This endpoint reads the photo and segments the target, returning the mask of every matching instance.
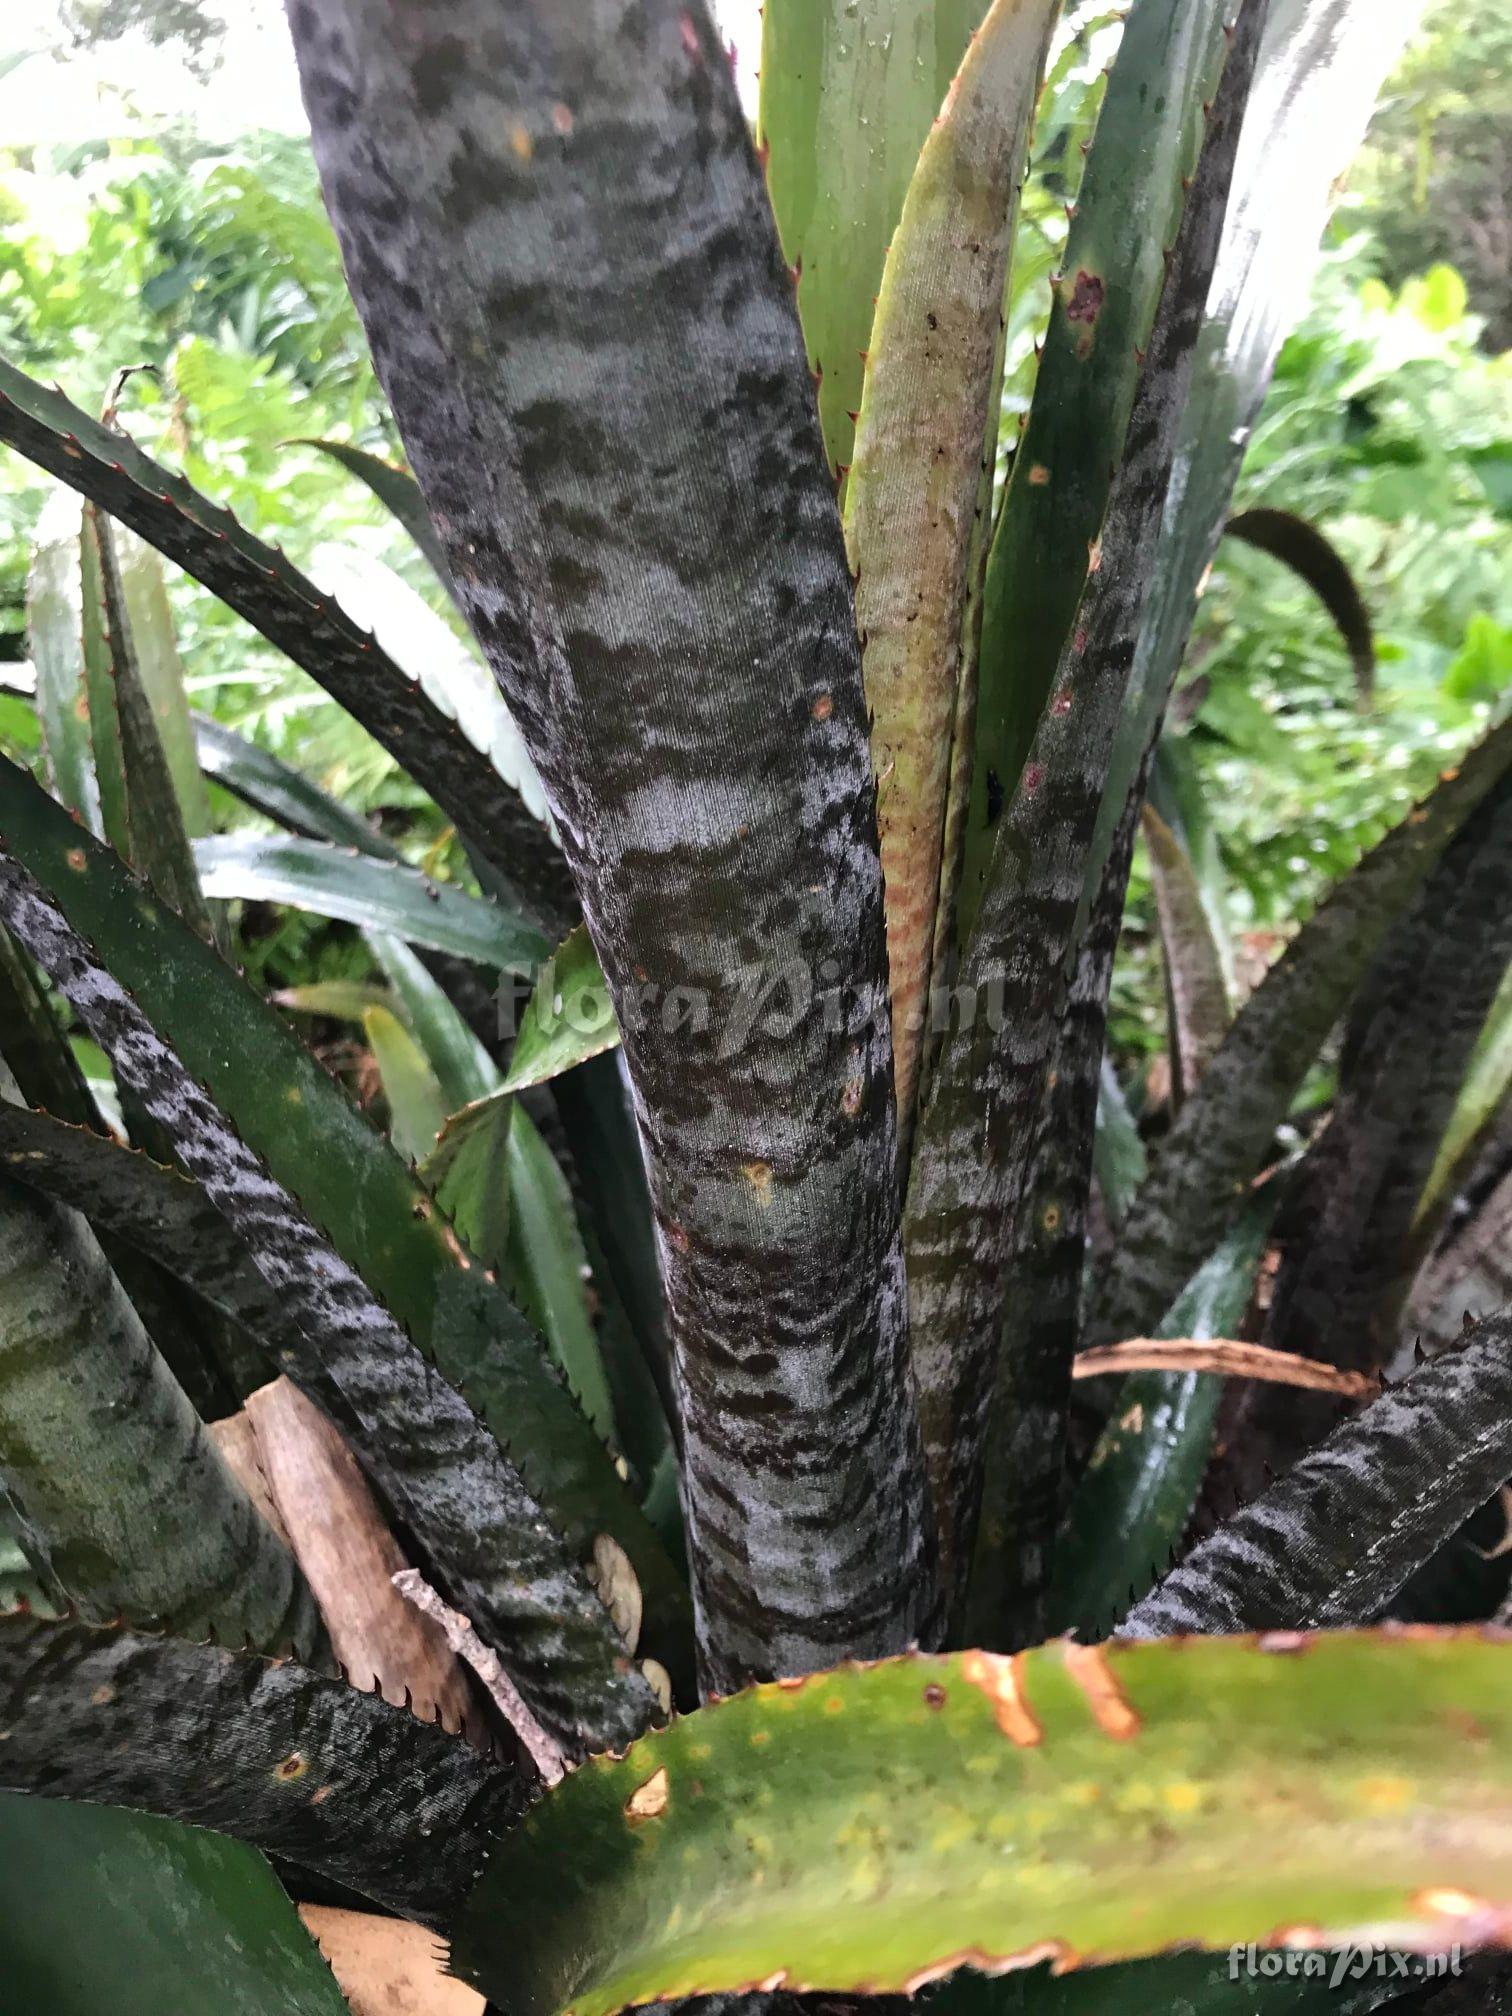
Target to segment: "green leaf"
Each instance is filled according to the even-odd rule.
[[[370,930],[366,939],[439,1083],[448,1113],[490,1093],[499,1083],[500,1073],[485,1049],[424,963],[402,940]]]
[[[302,835],[389,860],[399,860],[398,851],[383,835],[302,774],[236,732],[205,716],[193,717],[198,759],[205,773],[257,811]]]
[[[889,969],[900,1148],[906,1162],[924,1042],[969,578],[985,549],[978,517],[979,492],[996,442],[1002,311],[1030,121],[1059,0],[995,0],[971,43],[920,154],[886,258],[873,322],[845,505],[846,542],[856,593],[878,794],[878,823],[887,902]]]
[[[569,1187],[552,1153],[522,1105],[514,1103],[507,1143],[509,1213],[507,1282],[527,1316],[545,1337],[588,1419],[607,1443],[615,1443],[614,1412],[587,1297],[589,1266]]]
[[[1148,1170],[1147,1150],[1111,1062],[1104,1058],[1099,1078],[1094,1162],[1105,1209],[1113,1226],[1120,1224]]]
[[[784,256],[793,271],[810,366],[816,375],[826,457],[837,476],[850,464],[856,414],[862,402],[863,366],[887,253],[920,152],[973,33],[987,9],[985,0],[812,0],[771,0],[763,9],[757,137]]]
[[[1010,1661],[979,1653],[897,1660],[753,1690],[684,1718],[615,1759],[594,1759],[553,1790],[495,1855],[464,1909],[452,1946],[452,1967],[518,2016],[606,2016],[629,2001],[763,1987],[838,1993],[906,1991],[962,1964],[1005,1965],[1049,1958],[1081,1968],[1191,1945],[1272,1944],[1301,1924],[1318,1943],[1349,1943],[1366,1926],[1390,1927],[1393,1945],[1432,1949],[1494,1922],[1512,1889],[1504,1822],[1512,1786],[1512,1722],[1506,1645],[1472,1632],[1403,1639],[1363,1632],[1273,1645],[1223,1641],[1100,1649],[1053,1644]]]
[[[1375,648],[1371,619],[1346,561],[1318,527],[1289,511],[1255,507],[1229,518],[1223,532],[1284,563],[1317,595],[1333,620],[1349,652],[1359,698],[1365,704],[1373,695],[1375,679]]]
[[[409,535],[449,594],[454,594],[446,562],[417,485],[409,472],[353,445],[333,440],[299,437],[288,445],[311,447],[336,461],[367,486]]]
[[[1332,890],[1249,998],[1162,1146],[1122,1229],[1117,1249],[1094,1294],[1088,1340],[1098,1344],[1145,1333],[1177,1293],[1183,1279],[1219,1241],[1325,1037],[1361,981],[1394,918],[1413,900],[1447,845],[1512,764],[1512,723],[1494,730]]]
[[[7,1740],[0,1747],[0,1789],[127,1808],[225,1833],[362,1894],[384,1910],[437,1926],[451,1918],[485,1857],[491,1835],[515,1817],[525,1789],[516,1773],[485,1760],[464,1741],[352,1687],[303,1667],[169,1638],[37,1619],[23,1612],[0,1616],[0,1699],[6,1703]]]
[[[1468,1174],[1492,1124],[1505,1105],[1512,1086],[1512,975],[1509,971],[1480,1031],[1453,1111],[1414,1212],[1412,1232],[1418,1251],[1441,1219],[1442,1214]]]
[[[297,1013],[360,1022],[370,1009],[386,1007],[391,998],[386,989],[366,982],[334,980],[311,982],[277,991],[271,998],[278,1007]]]
[[[1353,1419],[1345,1422],[1266,1493],[1227,1521],[1128,1615],[1120,1629],[1132,1637],[1160,1637],[1192,1631],[1233,1631],[1355,1623],[1379,1617],[1408,1580],[1512,1474],[1512,1315],[1487,1319],[1439,1357],[1420,1365]]]
[[[409,1163],[420,1164],[431,1151],[447,1115],[444,1097],[427,1060],[411,1034],[386,1007],[378,1006],[367,1009],[362,1017],[364,1031],[376,1061],[389,1111],[389,1132],[397,1150]]]
[[[347,2003],[269,1866],[256,1852],[214,1834],[129,1813],[38,1798],[0,1795],[0,1969],[16,2008],[69,2016],[226,2016],[347,2016]],[[87,1909],[88,1933],[81,1937],[80,1908]]]
[[[95,778],[83,660],[83,620],[80,569],[80,508],[71,493],[60,489],[48,503],[40,519],[28,582],[28,635],[36,676],[36,700],[49,781],[56,796],[93,832],[102,832],[98,784]]]
[[[6,1177],[0,1177],[0,1473],[28,1555],[86,1616],[101,1620],[124,1614],[137,1623],[309,1655],[321,1636],[315,1605],[291,1556],[233,1477],[82,1219]]]
[[[261,836],[241,833],[214,836],[196,843],[195,854],[206,893],[215,898],[280,903],[389,934],[511,972],[533,973],[550,944],[526,919],[403,865],[292,835]]]
[[[1387,20],[1373,0],[1273,0],[1235,172],[1234,193],[1211,295],[1157,558],[1156,573],[1129,683],[1129,700],[1100,813],[1089,885],[1101,876],[1131,794],[1154,744],[1188,640],[1201,583],[1218,547],[1235,483],[1283,339],[1308,298],[1322,228],[1380,91],[1412,26],[1414,7],[1395,8]]]
[[[570,1190],[560,1168],[536,1126],[511,1092],[503,1089],[450,1115],[422,1175],[454,1218],[458,1232],[482,1261],[498,1270],[528,1318],[541,1331],[585,1413],[607,1443],[615,1442],[613,1409],[586,1292],[589,1265]]]
[[[516,1683],[537,1693],[536,1712],[572,1731],[583,1713],[597,1741],[638,1725],[650,1701],[637,1678],[616,1672],[604,1613],[575,1571],[606,1531],[628,1552],[647,1598],[647,1651],[679,1676],[687,1671],[685,1598],[659,1544],[626,1495],[591,1427],[549,1370],[541,1345],[506,1297],[464,1255],[412,1175],[272,1010],[14,767],[0,764],[0,833],[166,1033],[167,1045],[6,862],[8,921],[33,926],[28,949],[45,960],[130,1087],[171,1134],[185,1166],[238,1231],[300,1332],[286,1368],[341,1425],[380,1491],[445,1566],[456,1596],[482,1633],[508,1645]],[[508,1439],[509,1463],[457,1389]],[[229,1110],[239,1137],[204,1094]]]
[[[973,783],[957,934],[964,946],[974,928],[1001,808],[1011,797],[1026,760],[1092,567],[1165,277],[1165,257],[1177,238],[1187,181],[1193,173],[1227,49],[1223,0],[1186,0],[1176,5],[1139,0],[1128,18],[1107,87],[1062,258],[1028,423],[1017,446],[1009,485],[989,555],[984,601]]]
[[[1161,1574],[1185,1533],[1209,1459],[1224,1382],[1201,1373],[1134,1373],[1124,1378],[1106,1424],[1078,1483],[1056,1550],[1049,1609],[1053,1630],[1095,1639],[1106,1635]],[[1203,1338],[1233,1336],[1249,1305],[1275,1207],[1274,1195],[1253,1204],[1176,1300],[1156,1333],[1164,1337]]]
[[[550,1080],[590,1058],[619,1045],[621,1036],[598,959],[584,925],[577,927],[543,965],[521,1020],[503,1087],[507,1094]]]
[[[420,1174],[446,1212],[469,1251],[496,1273],[507,1275],[510,1263],[509,1235],[511,1162],[509,1145],[514,1104],[511,1095],[484,1098],[450,1116]]]
[[[926,1626],[933,1595],[917,1429],[909,1402],[896,1221],[882,895],[853,593],[789,284],[726,56],[702,6],[655,0],[630,35],[618,0],[540,11],[462,0],[398,38],[359,0],[290,17],[322,182],[378,371],[470,618],[548,789],[620,1024],[647,1149],[689,1456],[685,1479],[707,1683],[899,1647]],[[773,979],[843,1003],[844,1041],[814,1011],[755,997]],[[631,351],[622,341],[627,299],[656,299]],[[732,953],[755,969],[755,987],[736,985]],[[451,172],[460,148],[468,161],[462,202]]]
[[[112,521],[92,505],[85,505],[82,535],[84,645],[94,757],[107,837],[120,855],[202,936],[213,940],[224,928],[207,903],[191,850],[189,806],[201,830],[208,825],[208,800],[192,747],[186,752],[192,797],[183,801],[164,734],[189,733],[176,646],[160,575],[154,584],[139,561],[134,571],[138,592],[134,602],[128,596],[121,546]],[[150,686],[137,636],[137,609],[146,619],[145,641],[155,660]]]
[[[947,1586],[958,1603],[976,1535],[972,1631],[993,1644],[1019,1602],[1008,1587],[1039,1578],[1048,1556],[1048,1530],[1031,1539],[1021,1521],[1029,1503],[1040,1525],[1052,1517],[1070,1375],[1069,1354],[1044,1349],[1049,1340],[1024,1337],[1027,1359],[1002,1348],[1003,1300],[1021,1198],[1031,1170],[1074,969],[1085,866],[1114,741],[1192,367],[1194,341],[1211,277],[1254,54],[1256,15],[1241,22],[1169,273],[1104,531],[1102,563],[1090,577],[1032,753],[998,833],[978,925],[961,968],[959,994],[974,1010],[943,1049],[919,1126],[905,1213],[911,1349]],[[1032,1418],[1036,1454],[1024,1447],[1021,1429]]]
[[[1221,951],[1216,940],[1193,865],[1183,845],[1152,805],[1145,805],[1142,820],[1156,898],[1170,1011],[1173,1100],[1177,1106],[1187,1090],[1196,1085],[1222,1041],[1233,1015]]]
[[[468,738],[465,725],[447,717],[389,657],[281,554],[256,539],[226,513],[143,453],[127,437],[103,428],[65,399],[0,360],[0,439],[111,513],[215,593],[304,669],[380,741],[469,836],[538,923],[562,929],[570,919],[571,902],[559,856],[545,831],[499,778],[485,752]]]

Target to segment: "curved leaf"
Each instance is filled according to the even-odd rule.
[[[1416,1269],[1412,1219],[1480,1030],[1512,959],[1512,778],[1503,778],[1452,842],[1413,905],[1393,928],[1363,983],[1345,1030],[1333,1114],[1298,1170],[1279,1231],[1283,1259],[1274,1283],[1264,1336],[1267,1345],[1371,1376],[1383,1372],[1396,1357],[1401,1311]],[[1341,1418],[1340,1402],[1253,1393],[1224,1469],[1239,1502],[1253,1497]]]
[[[310,447],[331,458],[366,485],[409,535],[449,594],[456,597],[444,556],[417,484],[408,471],[351,444],[328,439],[297,437],[288,445]]]
[[[1377,1936],[1420,1950],[1504,1936],[1512,1890],[1512,1701],[1506,1683],[1512,1653],[1501,1634],[1426,1633],[1092,1648],[1055,1644],[1010,1660],[979,1653],[897,1660],[754,1690],[685,1718],[615,1759],[595,1759],[557,1785],[492,1858],[455,1931],[452,1968],[519,2016],[605,2016],[630,2001],[761,1987],[868,1994],[913,1989],[961,1965],[1084,1967],[1190,1945],[1319,1943]]]
[[[1130,679],[1128,703],[1100,813],[1089,885],[1102,876],[1130,794],[1149,759],[1186,646],[1202,581],[1219,543],[1235,481],[1282,342],[1307,298],[1325,220],[1382,87],[1425,0],[1273,0],[1236,169],[1234,193],[1199,346],[1199,361],[1163,522],[1152,590]]]
[[[400,1155],[409,1163],[418,1164],[431,1152],[446,1116],[444,1098],[426,1059],[412,1035],[385,1005],[369,1007],[362,1015],[363,1029],[375,1060],[389,1111],[389,1134]]]
[[[134,1814],[31,1797],[0,1795],[0,1969],[13,2009],[75,2016],[227,2016],[349,2016],[348,2004],[281,1886],[263,1859],[244,1846],[204,1831]]]
[[[976,507],[998,420],[990,409],[1000,373],[1002,309],[1031,116],[1059,0],[994,0],[971,43],[920,154],[887,255],[873,321],[845,504],[846,544],[856,589],[886,895],[895,1085],[902,1155],[911,1136],[927,1012],[969,569],[981,550]]]
[[[465,726],[470,740],[487,754],[497,775],[521,800],[529,813],[553,831],[541,781],[497,684],[469,641],[464,644],[447,624],[391,567],[359,547],[328,542],[317,549],[311,563],[318,581],[333,590],[351,618],[415,680],[445,718],[455,718]],[[498,892],[501,901],[511,901],[508,881]],[[489,867],[484,849],[480,852],[484,871]]]
[[[1062,258],[1031,406],[990,550],[984,593],[973,779],[957,933],[964,947],[975,925],[1002,807],[1014,794],[1093,566],[1165,277],[1165,261],[1178,235],[1186,189],[1202,147],[1204,126],[1227,54],[1225,0],[1189,0],[1153,6],[1142,0],[1129,15],[1109,79]]]
[[[416,869],[296,836],[216,835],[194,844],[205,894],[215,898],[281,903],[352,923],[511,972],[532,972],[549,950],[549,941],[522,917],[427,877]]]
[[[1349,652],[1359,698],[1366,703],[1372,696],[1375,679],[1375,650],[1372,622],[1347,563],[1318,527],[1291,512],[1255,506],[1228,519],[1224,533],[1284,563],[1318,596],[1335,624]]]
[[[276,1015],[16,767],[0,763],[0,838],[40,876],[75,928],[87,932],[140,1004],[160,1017],[183,1061],[13,864],[2,860],[6,917],[62,986],[135,1094],[168,1132],[185,1166],[237,1230],[299,1331],[287,1369],[343,1428],[378,1488],[447,1570],[454,1596],[483,1634],[507,1643],[521,1690],[544,1689],[535,1712],[566,1727],[570,1743],[638,1726],[650,1703],[636,1676],[618,1673],[605,1615],[575,1569],[603,1531],[625,1546],[647,1595],[648,1650],[676,1673],[686,1670],[684,1599],[670,1564],[621,1485],[591,1428],[547,1366],[540,1344],[504,1294],[467,1260],[413,1177]],[[461,1386],[509,1440],[511,1463],[457,1392]],[[239,1136],[204,1095],[223,1099],[242,1131]]]
[[[1197,1083],[1223,1040],[1233,1015],[1223,963],[1190,858],[1174,832],[1148,803],[1142,813],[1143,829],[1151,867],[1171,1011],[1173,1096],[1176,1100]]]
[[[838,1651],[894,1650],[927,1626],[933,1590],[918,1436],[907,1387],[881,884],[854,600],[787,276],[727,60],[702,0],[591,0],[544,10],[459,0],[444,15],[406,8],[403,38],[374,0],[293,7],[290,20],[323,183],[379,373],[471,619],[544,779],[614,1002],[647,1147],[689,1457],[684,1479],[708,1683],[826,1663]],[[657,301],[624,344],[627,299]],[[812,990],[793,1015],[759,990]],[[731,983],[741,963],[756,967],[754,991]]]
[[[1191,1631],[1234,1631],[1361,1622],[1379,1616],[1404,1584],[1512,1474],[1512,1316],[1504,1314],[1481,1323],[1459,1346],[1420,1366],[1306,1456],[1265,1494],[1225,1523],[1129,1614],[1120,1631],[1135,1638],[1161,1637]]]
[[[493,1834],[512,1820],[525,1790],[517,1773],[485,1761],[470,1745],[382,1701],[296,1664],[271,1662],[221,1648],[15,1613],[0,1616],[0,1789],[127,1808],[224,1832],[360,1892],[385,1909],[435,1925],[449,1919],[482,1864]]]
[[[189,733],[180,670],[163,584],[137,566],[138,597],[128,598],[123,542],[107,515],[86,503],[82,528],[84,644],[95,763],[104,814],[105,837],[201,937],[216,938],[218,921],[207,904],[191,850],[189,808],[192,804],[199,831],[209,823],[204,784],[191,750],[188,757],[191,797],[183,799],[164,731]],[[136,628],[138,611],[147,618],[146,642],[158,659],[150,692]]]
[[[439,1083],[447,1111],[452,1111],[487,1094],[499,1083],[499,1073],[490,1056],[444,990],[410,946],[383,933],[369,932],[366,939]]]
[[[1230,174],[1253,61],[1259,15],[1247,8],[1170,268],[1106,524],[1101,564],[1091,575],[1029,763],[998,833],[979,921],[961,968],[959,993],[975,1012],[943,1049],[921,1120],[909,1180],[905,1225],[912,1355],[948,1589],[960,1594],[976,1528],[976,1632],[996,1642],[1010,1582],[1021,1580],[1025,1535],[1009,1532],[1013,1465],[999,1457],[990,1466],[985,1518],[975,1527],[987,1442],[1005,1453],[1026,1408],[1064,1419],[1070,1363],[1041,1360],[1030,1375],[1035,1394],[1000,1350],[1003,1287],[1022,1190],[1033,1157],[1054,1051],[1069,991],[1085,865],[1114,738],[1192,364],[1193,346],[1218,246]]]
[[[90,831],[102,832],[99,790],[95,775],[84,667],[79,505],[71,492],[60,488],[48,502],[39,521],[27,586],[28,637],[36,676],[36,703],[49,780],[56,796]]]
[[[1415,1245],[1429,1235],[1469,1171],[1490,1130],[1512,1091],[1512,974],[1509,970],[1476,1041],[1453,1112],[1415,1210],[1412,1229]]]
[[[585,926],[578,926],[543,964],[519,1025],[503,1085],[506,1094],[552,1079],[581,1063],[619,1045],[621,1038],[603,973]]]
[[[383,835],[301,773],[241,735],[206,716],[195,716],[193,722],[198,760],[206,775],[216,780],[257,811],[309,838],[322,840],[388,860],[399,860],[398,851]]]
[[[549,837],[456,720],[447,718],[390,659],[286,559],[137,448],[127,437],[98,425],[57,391],[42,387],[0,359],[0,439],[79,491],[185,569],[287,654],[380,741],[472,839],[525,908],[543,927],[567,928],[572,907],[561,860]]]
[[[1247,1001],[1166,1139],[1122,1229],[1117,1249],[1094,1293],[1087,1340],[1096,1344],[1143,1333],[1163,1312],[1192,1270],[1221,1237],[1316,1053],[1367,970],[1394,917],[1414,898],[1450,841],[1512,765],[1512,722],[1493,731],[1330,892]]]
[[[7,1178],[0,1178],[0,1476],[29,1558],[86,1614],[102,1620],[120,1616],[194,1635],[209,1631],[275,1651],[291,1646],[308,1656],[321,1636],[314,1604],[292,1558],[227,1467],[82,1220]]]
[[[827,461],[839,479],[850,462],[856,414],[862,402],[863,366],[887,253],[920,152],[973,33],[987,9],[985,0],[821,0],[772,0],[763,8],[757,141],[786,260],[793,271],[810,366],[815,374]]]
[[[1144,1372],[1126,1378],[1077,1487],[1056,1550],[1049,1609],[1053,1630],[1093,1638],[1104,1636],[1160,1576],[1186,1531],[1211,1453],[1222,1383],[1203,1374]],[[1275,1206],[1274,1196],[1253,1204],[1175,1302],[1160,1330],[1164,1337],[1232,1335],[1248,1309]]]
[[[47,1113],[0,1101],[0,1162],[11,1177],[83,1214],[99,1233],[138,1250],[264,1343],[271,1355],[290,1346],[290,1324],[276,1292],[263,1278],[228,1223],[195,1182],[144,1154],[86,1126],[62,1121]]]

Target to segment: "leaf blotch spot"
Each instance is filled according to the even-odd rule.
[[[624,1807],[625,1817],[632,1825],[656,1818],[665,1812],[670,1800],[670,1782],[667,1767],[661,1766],[632,1793]]]
[[[1098,1646],[1084,1646],[1067,1642],[1063,1648],[1063,1658],[1069,1676],[1085,1697],[1094,1721],[1102,1732],[1117,1741],[1126,1741],[1138,1734],[1141,1724],[1139,1716],[1124,1694],[1110,1666],[1105,1648]]]
[[[1106,286],[1101,277],[1085,270],[1080,270],[1075,274],[1066,308],[1067,320],[1090,325],[1095,324],[1101,312],[1106,296]]]
[[[964,1680],[984,1693],[992,1705],[999,1731],[1018,1747],[1034,1747],[1043,1740],[1043,1730],[1024,1695],[1022,1655],[1007,1656],[972,1650],[962,1655],[961,1671]]]
[[[284,1758],[275,1766],[273,1774],[276,1780],[282,1783],[294,1782],[300,1779],[308,1772],[309,1766],[308,1759],[300,1751],[294,1751]]]
[[[929,1683],[923,1690],[924,1705],[932,1711],[937,1712],[945,1706],[947,1698],[946,1688],[937,1683]]]

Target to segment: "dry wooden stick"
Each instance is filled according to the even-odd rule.
[[[407,1564],[344,1440],[319,1409],[285,1377],[249,1395],[245,1410],[255,1432],[257,1455],[293,1550],[320,1607],[336,1657],[354,1686],[378,1689],[385,1699],[401,1705],[407,1696],[418,1717],[483,1739],[482,1725],[466,1677],[440,1630],[397,1595],[391,1578]]]
[[[1293,1354],[1250,1343],[1226,1339],[1152,1339],[1142,1338],[1082,1351],[1073,1360],[1073,1378],[1082,1379],[1141,1370],[1210,1373],[1280,1383],[1350,1398],[1369,1398],[1379,1390],[1379,1381],[1367,1374],[1347,1371]]]
[[[442,1633],[454,1654],[466,1661],[527,1750],[547,1786],[556,1783],[564,1774],[567,1765],[564,1753],[536,1720],[509,1678],[496,1654],[479,1638],[469,1618],[449,1607],[418,1571],[407,1567],[391,1577],[394,1588]]]

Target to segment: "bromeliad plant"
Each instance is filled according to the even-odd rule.
[[[709,1993],[886,1992],[1050,1963],[989,1991],[1024,2010],[1377,2006],[1403,1986],[1309,2004],[1315,1973],[1235,1985],[1198,1947],[1500,1944],[1512,1925],[1512,1709],[1494,1632],[1313,1629],[1493,1611],[1427,1603],[1436,1558],[1512,1473],[1512,1322],[1496,1315],[1382,1392],[1412,1275],[1505,1091],[1512,726],[1494,728],[1325,900],[1239,1011],[1181,793],[1148,820],[1171,983],[1179,1110],[1152,1158],[1101,1075],[1106,996],[1130,861],[1192,610],[1307,249],[1393,48],[1362,0],[1134,0],[1100,101],[1020,438],[998,443],[1006,328],[1026,320],[1017,196],[1059,8],[1046,0],[767,0],[755,147],[702,0],[289,0],[325,197],[415,476],[333,443],[416,537],[491,669],[441,648],[415,678],[293,566],[103,421],[0,364],[0,437],[68,485],[35,561],[31,622],[46,780],[1,764],[0,1469],[25,1597],[0,1618],[7,1967],[28,2007],[333,2012],[342,2000],[292,1914],[296,1898],[364,2002],[348,1933],[393,1988],[404,1920],[447,1936],[453,1972],[520,2016]],[[225,600],[367,727],[454,823],[471,871],[435,881],[306,777],[187,710],[158,553]],[[245,899],[304,907],[361,927],[375,977],[264,1000],[228,959]],[[288,1018],[360,1019],[389,1117],[385,1139]],[[1293,1102],[1342,1020],[1333,1123],[1293,1169]],[[1369,627],[1316,534],[1268,527],[1333,601],[1368,668]],[[211,835],[207,774],[265,817],[260,831]],[[501,1042],[490,992],[499,973],[535,981],[517,1036]],[[69,1014],[112,1068],[113,1129],[64,1029]],[[1073,1375],[1116,1372],[1114,1399],[1072,1406]],[[1094,1165],[1107,1224],[1084,1288]],[[60,1899],[106,1928],[79,1953]]]

